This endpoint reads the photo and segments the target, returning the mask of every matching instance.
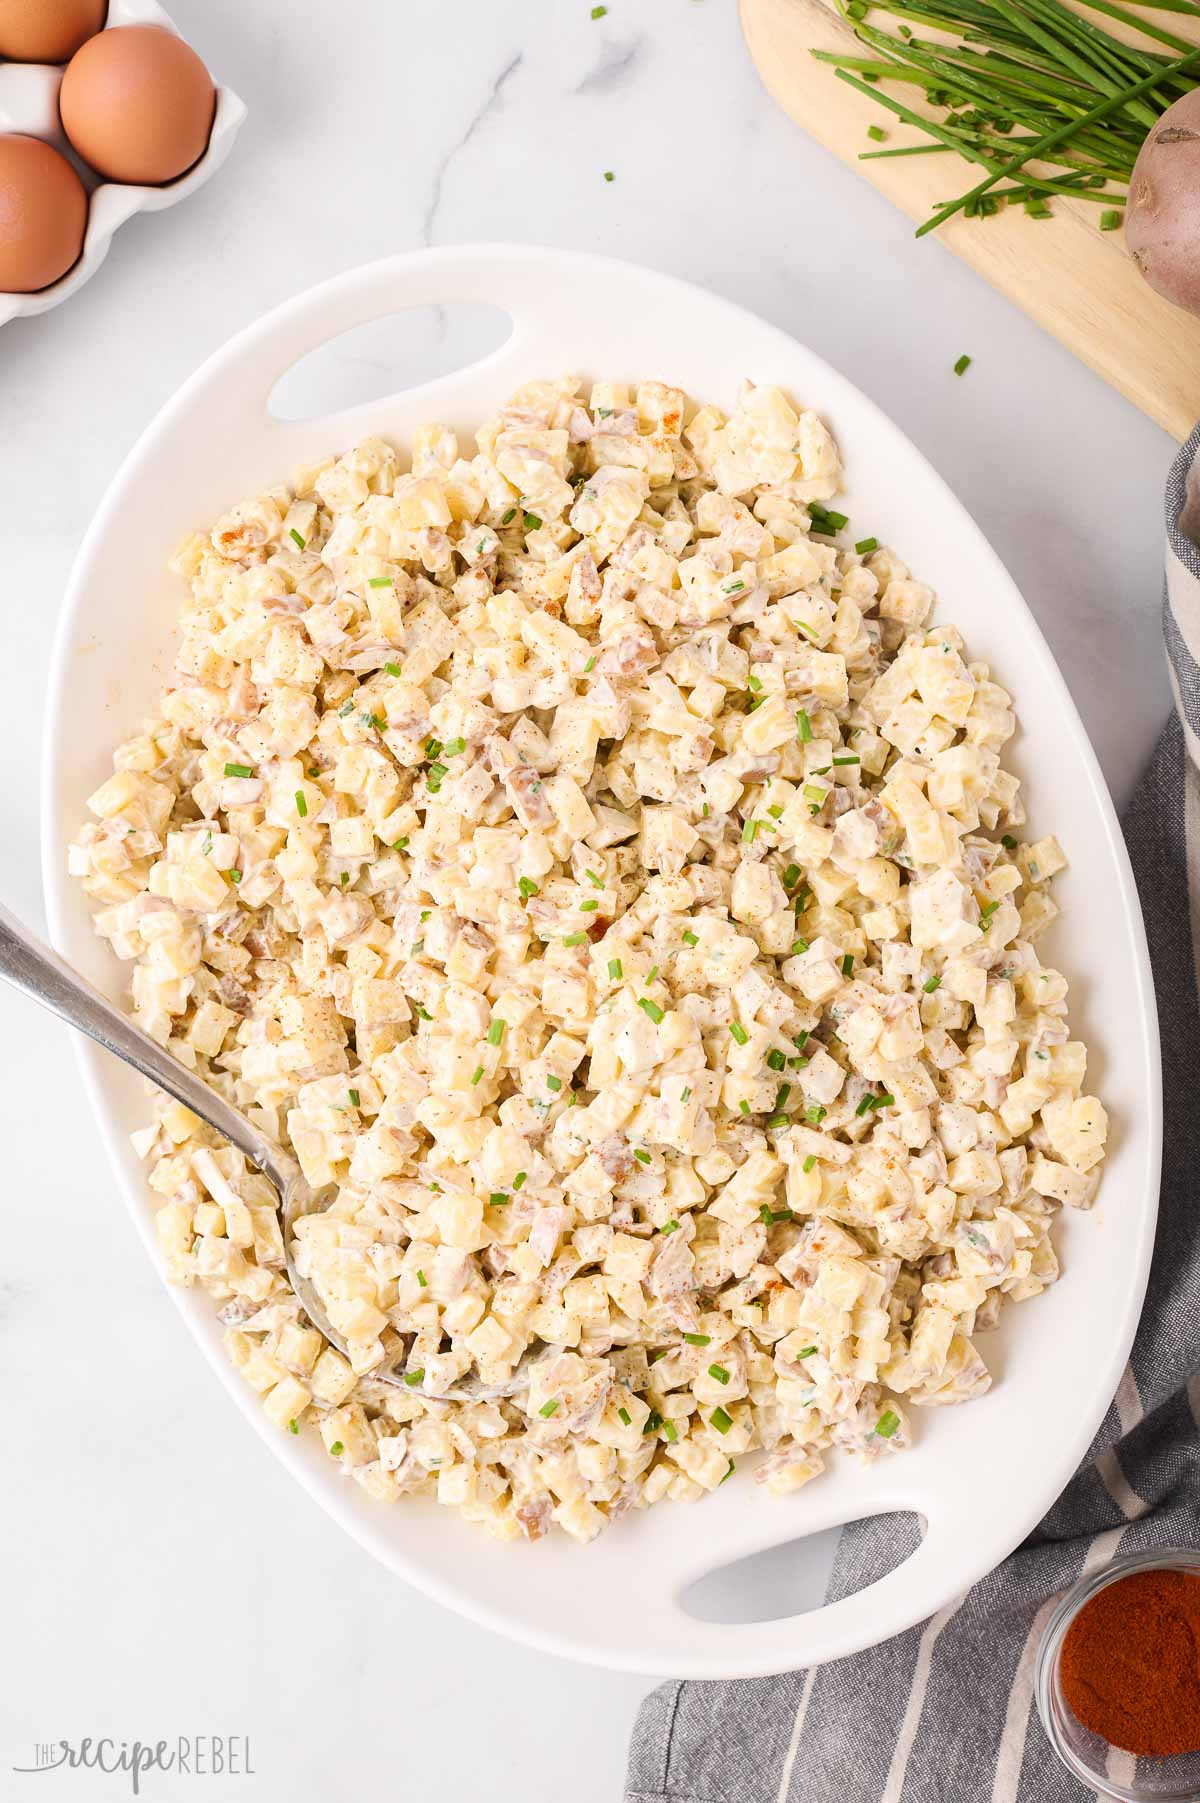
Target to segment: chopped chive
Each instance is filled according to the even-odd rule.
[[[628,1411],[622,1406],[618,1410],[618,1415],[623,1424],[628,1427],[632,1425],[632,1418]]]
[[[762,690],[762,680],[757,676],[752,674],[747,677],[747,683],[750,690],[756,693]]]
[[[744,823],[741,835],[741,839],[743,843],[752,843],[755,839],[758,827],[758,821],[751,819]]]
[[[579,911],[584,912],[593,912],[597,910],[599,906],[599,901],[593,898],[584,901],[579,904]]]
[[[799,1051],[803,1051],[808,1039],[811,1035],[811,1030],[804,1030],[796,1036],[793,1042]]]
[[[470,1080],[472,1086],[477,1086],[484,1074],[484,1067],[481,1065],[475,1069]]]
[[[426,1021],[430,1021],[432,1017],[422,1004],[416,1002],[415,1007],[415,1011],[420,1018]],[[472,1081],[477,1081],[482,1074],[482,1066],[476,1076]]]
[[[857,554],[865,556],[870,554],[878,548],[878,540],[874,537],[869,537],[856,542],[855,549]]]
[[[827,1109],[821,1105],[810,1105],[805,1110],[805,1119],[812,1125],[819,1125],[827,1113]]]
[[[533,531],[541,528],[543,522],[541,518],[530,512],[525,512],[523,516],[523,526],[526,531]]]
[[[956,361],[953,367],[955,375],[962,376],[970,366],[972,359],[969,355],[963,354]]]
[[[436,760],[429,765],[428,774],[429,779],[436,780],[438,785],[448,772],[447,767],[439,761]]]
[[[891,1410],[887,1410],[880,1418],[876,1425],[875,1432],[879,1437],[890,1438],[894,1435],[900,1425],[900,1420],[897,1414]]]
[[[664,1418],[660,1423],[663,1436],[671,1443],[675,1443],[678,1438],[678,1434],[673,1422]]]
[[[562,1090],[562,1079],[556,1075],[551,1074],[546,1077],[546,1087],[556,1094]]]
[[[800,867],[794,863],[787,866],[783,874],[783,884],[786,889],[791,890],[799,880],[801,873]]]
[[[512,1186],[514,1191],[519,1191],[524,1184],[527,1178],[527,1172],[521,1171],[515,1175]]]
[[[353,698],[348,698],[338,710],[338,718],[344,718],[354,711],[355,704]]]
[[[461,754],[465,749],[465,740],[461,737],[457,737],[446,742],[443,753],[447,757],[453,757]]]
[[[923,993],[930,994],[938,989],[941,983],[941,977],[935,975],[926,980],[923,986]]]
[[[224,767],[224,777],[239,778],[250,778],[253,773],[252,766],[234,763],[226,763]]]
[[[299,1424],[294,1418],[289,1420],[288,1425],[288,1431],[294,1435],[299,1435]]]
[[[289,528],[289,534],[301,551],[306,550],[306,541],[295,528]]]
[[[518,887],[522,897],[527,898],[540,894],[539,885],[523,875],[519,880]]]
[[[611,183],[615,181],[615,172],[608,170],[604,172],[603,178],[607,183]]]
[[[494,1207],[506,1206],[510,1199],[506,1192],[491,1192],[489,1195],[489,1206]]]
[[[552,1398],[540,1407],[539,1414],[542,1418],[550,1419],[560,1406],[560,1400],[557,1398]]]
[[[329,1451],[332,1456],[341,1456],[345,1449],[343,1441],[337,1440],[330,1444]]]
[[[602,889],[604,885],[603,879],[590,869],[585,869],[584,874],[594,887]]]
[[[861,760],[859,756],[855,754],[850,754],[841,756],[834,756],[831,764],[835,767],[856,765],[860,764]]]
[[[427,1280],[423,1271],[418,1268],[416,1275],[419,1286],[423,1288],[427,1286]]]
[[[590,14],[591,20],[596,21],[606,16],[608,9],[607,5],[600,4],[592,7]]]
[[[796,713],[798,739],[802,742],[810,742],[813,736],[811,722],[809,716],[805,710],[801,709]]]
[[[739,1021],[735,1021],[730,1024],[729,1030],[731,1035],[738,1044],[744,1046],[748,1041],[749,1036],[746,1030]]]
[[[658,1431],[659,1428],[663,1426],[663,1417],[656,1411],[651,1411],[643,1428],[643,1435]]]
[[[854,966],[854,958],[852,954],[846,954],[841,961],[841,970],[844,977],[848,978],[852,975]]]
[[[234,884],[240,884],[243,874],[242,870],[232,869],[228,873],[230,882]]]
[[[664,1011],[659,1005],[649,998],[638,998],[637,1006],[656,1024],[660,1024],[664,1017]]]
[[[1015,837],[1009,834],[1002,835],[1001,843],[1004,848],[1010,850],[1016,849],[1018,842]]]
[[[389,587],[393,585],[393,578],[389,577],[375,577],[368,579],[368,586],[375,588]]]
[[[817,1162],[817,1158],[815,1154],[810,1154],[804,1159],[802,1168],[805,1174],[809,1173],[815,1166]]]
[[[644,1165],[649,1165],[651,1161],[650,1153],[641,1148],[634,1150],[634,1158]],[[672,1231],[678,1226],[678,1222],[669,1222],[663,1231],[668,1232]]]
[[[861,1117],[870,1111],[874,1105],[874,1100],[873,1096],[869,1094],[865,1094],[860,1100],[855,1110],[856,1117]]]
[[[677,1219],[671,1218],[664,1224],[660,1230],[662,1234],[667,1235],[679,1229],[679,1223]],[[648,1163],[648,1153],[646,1159]]]
[[[684,1088],[681,1094],[681,1101],[685,1103],[689,1100],[692,1094],[692,1091],[690,1086]]]
[[[622,961],[618,958],[609,959],[608,966],[608,975],[610,979],[615,981],[623,979],[623,970]]]
[[[818,1349],[816,1345],[811,1345],[799,1351],[795,1356],[797,1360],[803,1360],[815,1354]]]
[[[588,660],[584,667],[584,674],[590,673],[595,666],[596,662],[596,658],[594,654]]]
[[[487,1037],[489,1045],[498,1047],[501,1043],[506,1029],[506,1023],[501,1017],[496,1017],[490,1024]]]
[[[682,936],[683,942],[693,947],[699,944],[698,936],[690,930],[685,930]]]
[[[777,1072],[783,1070],[785,1066],[785,1054],[774,1047],[768,1054],[766,1060],[768,1067]]]
[[[705,1346],[711,1343],[711,1336],[704,1334],[693,1332],[683,1332],[682,1337],[686,1343],[696,1346]]]
[[[510,525],[516,515],[516,508],[509,508],[502,517],[501,524],[504,526]]]
[[[872,141],[879,142],[885,141],[887,135],[882,127],[873,124],[867,128],[867,135]]]
[[[350,1103],[356,1109],[361,1106],[360,1093],[357,1089],[351,1088],[348,1092]]]
[[[765,1124],[768,1130],[781,1130],[791,1125],[789,1117],[784,1112],[775,1112],[770,1115]]]
[[[723,1366],[715,1363],[708,1368],[708,1375],[723,1385],[727,1385],[730,1380],[730,1372]]]
[[[751,1111],[748,1100],[743,1098],[738,1103],[739,1109],[744,1115],[750,1116]]]
[[[303,791],[296,791],[294,797],[296,809],[298,814],[301,818],[305,818],[308,813],[308,808],[306,799]]]
[[[809,941],[803,937],[799,937],[792,944],[790,951],[791,956],[801,955],[809,950]]]
[[[1105,232],[1118,229],[1122,224],[1124,215],[1122,209],[1106,209],[1101,212],[1099,220],[1099,229]]]
[[[397,663],[389,661],[383,666],[386,673],[396,678],[402,677],[402,667]]]
[[[718,1406],[710,1416],[710,1424],[723,1435],[729,1431],[733,1424],[732,1417],[722,1408]]]
[[[425,1374],[423,1368],[404,1374],[404,1383],[409,1387],[415,1387],[422,1382]]]
[[[656,963],[651,968],[644,980],[645,987],[652,986],[658,975],[659,966]]]

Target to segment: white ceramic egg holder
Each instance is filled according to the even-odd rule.
[[[136,213],[166,209],[189,196],[213,175],[227,156],[248,109],[231,89],[217,86],[214,123],[204,155],[189,171],[172,183],[161,186],[127,185],[102,181],[73,158],[90,193],[89,215],[82,254],[65,276],[47,288],[28,294],[0,293],[0,326],[13,318],[41,313],[67,299],[94,274],[106,257],[115,230]],[[0,133],[21,133],[41,139],[65,154],[70,150],[59,120],[58,96],[64,70],[59,66],[12,62],[0,64]],[[128,25],[156,25],[181,35],[157,0],[110,0],[105,28]]]

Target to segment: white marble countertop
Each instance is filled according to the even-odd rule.
[[[2,899],[39,922],[37,757],[51,629],[70,558],[113,468],[156,408],[214,347],[273,303],[344,266],[423,243],[505,237],[607,251],[704,282],[807,340],[898,418],[975,514],[1017,577],[1062,662],[1119,803],[1125,799],[1169,705],[1157,624],[1161,494],[1169,441],[1044,335],[797,130],[765,98],[739,37],[733,0],[613,0],[599,23],[582,0],[172,0],[176,21],[252,111],[229,165],[187,205],[128,225],[93,283],[59,310],[0,332],[0,590],[12,744],[2,795]],[[386,1782],[389,1798],[594,1803],[619,1796],[626,1732],[647,1682],[570,1667],[501,1642],[386,1579],[292,1485],[217,1392],[135,1240],[104,1164],[63,1031],[23,1003],[0,994],[7,1072],[0,1108],[8,1155],[6,1252],[0,1277],[0,1402],[5,1426],[8,1680],[0,1692],[0,1789],[17,1799],[36,1780],[7,1778],[39,1741],[90,1733],[153,1740],[181,1732],[249,1734],[256,1774],[207,1794],[339,1803]],[[39,1797],[87,1791],[80,1773],[38,1777]],[[191,1779],[151,1780],[153,1799],[195,1795]],[[974,361],[962,380],[950,368],[964,350]]]

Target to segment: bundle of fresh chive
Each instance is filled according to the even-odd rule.
[[[1100,229],[1113,229],[1121,224],[1133,165],[1146,133],[1171,104],[1200,80],[1200,48],[1112,0],[1080,0],[1090,9],[1134,30],[1165,51],[1133,47],[1057,0],[869,0],[835,0],[868,55],[854,56],[814,50],[817,59],[834,65],[838,77],[926,136],[929,142],[861,153],[868,159],[954,151],[985,171],[976,186],[939,206],[917,230],[921,236],[955,214],[985,216],[1018,201],[1033,218],[1049,218],[1053,195],[1098,202]],[[936,118],[918,112],[878,88],[880,81],[904,83],[921,90]],[[1142,0],[1143,7],[1200,20],[1197,0]],[[899,22],[894,33],[869,22],[874,13],[889,14]],[[937,31],[937,38],[919,35],[922,29]]]

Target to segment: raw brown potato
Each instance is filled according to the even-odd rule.
[[[1125,242],[1134,261],[1150,286],[1174,305],[1200,314],[1200,88],[1176,100],[1147,135],[1134,166],[1125,221]]]

